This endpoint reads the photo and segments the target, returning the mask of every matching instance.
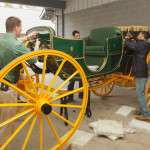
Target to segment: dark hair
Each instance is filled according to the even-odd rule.
[[[149,39],[150,35],[149,36],[149,32],[145,31],[141,31],[144,36],[145,39]]]
[[[79,35],[80,32],[76,30],[75,29],[72,33],[72,37],[73,35],[74,37],[77,32]]]
[[[20,25],[21,24],[21,20],[18,18],[13,16],[8,18],[7,17],[6,24],[6,32],[10,32],[13,31],[13,30],[15,27]]]

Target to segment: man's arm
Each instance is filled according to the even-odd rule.
[[[17,38],[17,40],[24,42],[29,41],[30,40],[28,36],[24,36],[24,37]]]
[[[125,46],[131,50],[136,51],[138,51],[137,43],[132,41],[128,38],[126,38],[125,41]]]
[[[12,48],[12,52],[13,54],[16,58],[23,55],[28,53],[31,52],[30,49],[27,48],[23,42],[19,41],[13,45]],[[35,58],[28,59],[27,62],[31,64],[38,62],[37,61],[37,57],[33,57]],[[35,44],[35,51],[38,50],[39,50],[40,41],[37,40]]]
[[[31,39],[36,38],[37,34],[37,32],[32,32],[32,33],[26,36],[20,38],[16,38],[20,41],[25,42],[30,40]]]

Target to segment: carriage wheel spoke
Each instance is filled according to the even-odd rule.
[[[42,146],[43,148],[42,143],[43,143],[42,140],[43,142],[42,137],[42,119],[43,115],[40,115],[39,126],[39,131],[40,139],[39,137],[40,141],[40,150],[42,150]]]
[[[32,117],[35,113],[36,112],[34,112],[30,114],[23,122],[16,130],[9,138],[4,144],[1,148],[1,150],[5,149],[5,148],[11,141],[18,133],[26,124]]]
[[[13,117],[1,123],[0,126],[1,127],[19,118],[20,117],[21,117],[26,114],[34,110],[34,108],[31,108],[31,109],[24,111],[20,113],[19,113]]]
[[[52,102],[61,98],[62,98],[71,94],[76,94],[74,93],[82,92],[84,89],[84,87],[83,87],[76,89],[65,93],[50,99],[50,102]]]
[[[111,85],[107,84],[109,85],[107,85],[110,90],[111,86],[110,88]]]
[[[31,77],[29,72],[25,64],[25,62],[22,63],[22,64],[26,73],[29,80],[33,88],[35,94],[38,95],[38,93],[34,84]]]
[[[104,86],[105,93],[106,95],[106,86]]]
[[[52,109],[51,113],[52,113],[59,118],[63,120],[69,124],[73,127],[75,127],[75,125],[71,122],[66,119],[54,111]]]
[[[18,106],[17,108],[18,112],[20,113],[30,108],[30,106],[27,106],[21,110],[20,110]]]
[[[43,68],[42,75],[41,88],[40,97],[44,96],[43,95],[44,87],[45,78],[46,64],[47,59],[48,55],[45,55],[44,57]]]
[[[23,106],[34,106],[34,104],[32,103],[7,103],[3,104],[0,104],[0,107],[10,107]]]
[[[102,91],[103,87],[101,87],[100,92],[101,95]]]
[[[46,91],[44,95],[44,97],[48,97],[47,96],[53,85],[55,81],[61,70],[63,66],[66,61],[66,59],[64,59],[58,69],[56,73],[55,74],[55,75],[52,80]]]
[[[2,82],[15,90],[22,96],[24,97],[25,96],[30,99],[34,101],[36,100],[31,96],[29,95],[25,92],[15,86],[7,81],[3,79],[2,80],[1,82]]]
[[[46,115],[46,119],[47,119],[49,124],[52,129],[52,130],[56,137],[59,143],[61,143],[61,141],[52,123],[48,115]]]
[[[52,97],[56,92],[57,94],[57,91],[61,89],[64,85],[76,75],[80,72],[78,71],[75,72],[69,77],[60,85],[48,96],[48,99]]]
[[[77,105],[73,105],[61,104],[51,104],[52,107],[66,107],[70,108],[68,107],[73,108],[83,108],[83,106]]]
[[[22,100],[17,100],[17,102],[29,101],[31,100],[29,99],[26,99]]]
[[[32,122],[27,135],[25,141],[23,145],[22,150],[25,150],[26,146],[32,131],[38,116],[38,114],[36,114]]]

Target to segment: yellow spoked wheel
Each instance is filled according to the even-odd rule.
[[[24,73],[25,71],[23,67],[20,72],[20,75],[21,79],[17,82],[16,86],[17,84],[17,87],[23,91],[24,91],[30,95],[33,93],[31,93],[32,85],[30,81],[27,77],[27,75],[25,78]],[[39,83],[39,74],[35,73],[36,74],[31,75],[32,82]],[[20,99],[21,97],[20,93],[18,91],[18,98],[17,103],[25,103],[29,100],[23,100],[25,99],[22,100]],[[18,112],[20,112],[25,109],[27,108],[25,107],[17,107]],[[37,89],[38,91],[38,86]]]
[[[70,139],[77,129],[83,118],[86,108],[88,96],[88,87],[86,77],[83,70],[80,66],[77,61],[68,55],[62,52],[54,50],[43,50],[29,53],[18,58],[5,67],[0,73],[0,82],[4,83],[13,89],[21,95],[27,103],[13,103],[10,99],[10,103],[0,103],[0,109],[6,109],[12,107],[23,107],[23,109],[12,117],[7,120],[0,122],[0,129],[12,122],[15,121],[15,130],[11,135],[3,144],[0,149],[1,150],[5,149],[9,144],[13,143],[15,147],[11,149],[19,150],[22,149],[22,150],[27,149],[31,150],[38,149],[42,150],[43,149],[59,150]],[[26,92],[5,80],[4,77],[14,68],[21,63],[30,82],[30,91]],[[44,56],[43,67],[43,71],[40,77],[39,83],[34,82],[31,77],[30,70],[32,70],[25,65],[28,60],[34,57],[38,57],[39,56]],[[46,67],[46,62],[48,55],[50,55],[61,58],[61,62],[59,61],[58,69],[54,75],[51,73],[47,74],[45,73]],[[71,94],[78,94],[79,92],[83,92],[83,99],[84,100],[69,104],[60,104],[60,99],[65,97]],[[68,91],[64,89],[68,82],[77,75],[80,76],[82,81],[83,87],[77,88],[72,91]],[[64,64],[70,62],[75,69],[73,73],[64,80],[60,80],[59,75],[63,73]],[[67,108],[70,115],[67,121],[67,119],[59,114],[61,108]],[[64,127],[64,120],[69,125]]]
[[[147,105],[150,112],[150,78],[148,78],[145,90],[145,96],[147,101]]]
[[[114,86],[114,82],[108,82],[107,84],[107,79],[101,79],[103,80],[93,81],[95,82],[90,82],[90,87],[94,87],[95,85],[95,89],[91,91],[94,93],[94,94],[100,97],[104,97],[111,93],[112,90]],[[98,86],[100,87],[97,87]]]

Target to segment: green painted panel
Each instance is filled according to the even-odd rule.
[[[71,56],[76,58],[83,57],[83,40],[76,40],[70,39],[66,39],[55,37],[53,37],[53,49],[58,50],[59,50],[68,54]]]
[[[87,56],[85,57],[85,61],[87,65],[88,66],[101,66],[103,63],[105,57],[95,56]]]

